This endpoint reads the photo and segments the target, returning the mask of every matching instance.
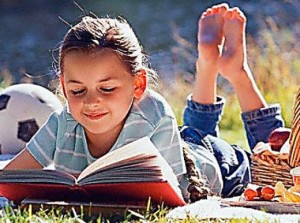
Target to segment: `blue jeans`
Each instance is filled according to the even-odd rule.
[[[187,105],[183,114],[183,127],[181,131],[182,138],[191,145],[198,169],[203,175],[207,176],[210,186],[214,192],[220,194],[224,197],[234,196],[241,194],[247,183],[251,182],[250,165],[250,154],[243,149],[236,145],[232,145],[218,137],[219,133],[219,129],[218,125],[221,119],[223,112],[223,108],[225,104],[225,99],[218,96],[216,104],[202,104],[192,101],[190,95],[187,100]],[[285,126],[281,114],[280,105],[276,104],[265,108],[243,113],[242,118],[249,145],[251,150],[260,141],[267,142],[271,132],[276,128]]]

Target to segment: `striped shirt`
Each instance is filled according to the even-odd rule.
[[[169,105],[163,97],[157,93],[149,90],[145,92],[144,97],[138,101],[134,103],[126,120],[124,126],[110,151],[115,150],[141,137],[148,136],[153,143],[158,149],[162,155],[170,165],[176,175],[180,175],[186,172],[178,128],[176,120],[172,110]],[[73,174],[78,174],[96,159],[90,154],[83,126],[74,119],[68,111],[67,105],[60,113],[56,112],[52,113],[47,121],[32,138],[26,145],[28,150],[41,165],[45,167],[53,165],[55,169],[69,172]]]

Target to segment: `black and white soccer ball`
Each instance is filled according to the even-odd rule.
[[[10,86],[0,92],[0,154],[16,154],[25,147],[25,145],[43,124],[54,110],[62,110],[62,103],[51,91],[41,86],[33,84],[25,84],[18,84]]]

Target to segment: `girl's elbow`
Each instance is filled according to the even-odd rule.
[[[5,170],[20,169],[40,169],[44,167],[29,153],[29,152],[25,147],[24,149],[8,162],[7,164],[4,168]]]

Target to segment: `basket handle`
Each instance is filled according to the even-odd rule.
[[[291,167],[295,167],[300,165],[300,87],[299,89],[295,99],[295,102],[293,110],[293,116],[291,124],[291,132],[289,140],[290,145],[289,164]]]

